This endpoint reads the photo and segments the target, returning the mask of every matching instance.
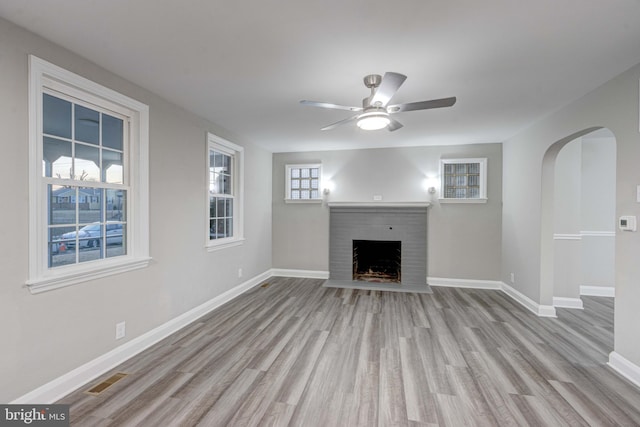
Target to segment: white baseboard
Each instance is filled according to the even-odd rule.
[[[526,308],[535,314],[540,317],[556,317],[556,311],[554,307],[549,305],[543,305],[539,304],[517,290],[503,282],[502,285],[502,289],[505,293],[518,302]]]
[[[501,290],[517,302],[535,314],[540,317],[556,317],[556,312],[554,306],[540,305],[526,296],[505,283],[501,281],[481,280],[459,279],[428,277],[428,284],[431,286],[468,288],[479,289],[486,289]]]
[[[292,269],[283,269],[275,268],[270,270],[270,275],[273,276],[287,277],[300,278],[329,279],[329,271],[300,270]]]
[[[579,309],[583,309],[583,301],[579,298],[557,297],[553,297],[553,306],[556,307],[562,308]]]
[[[272,276],[271,271],[267,271],[250,279],[222,294],[190,310],[140,336],[73,370],[12,401],[11,404],[51,404],[86,384],[120,364],[184,327],[218,307],[261,283]]]
[[[637,386],[640,387],[640,367],[634,364],[616,352],[614,351],[609,354],[609,360],[608,365],[617,372]]]
[[[595,286],[580,286],[580,295],[589,296],[615,297],[615,287]]]
[[[482,280],[458,279],[445,278],[435,277],[428,277],[427,282],[430,286],[445,287],[474,288],[472,289],[494,289],[498,290],[502,288],[502,282],[498,281]]]

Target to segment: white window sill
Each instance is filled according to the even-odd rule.
[[[153,258],[147,257],[142,258],[128,259],[123,261],[119,260],[113,262],[105,261],[101,262],[99,268],[90,263],[75,265],[73,269],[61,272],[59,271],[49,270],[46,275],[33,279],[27,281],[26,284],[32,294],[36,294],[101,278],[147,267]]]
[[[284,199],[285,203],[290,204],[310,204],[308,203],[314,204],[318,204],[323,202],[323,199]]]
[[[206,246],[207,252],[211,252],[228,248],[237,246],[242,245],[245,239],[243,238],[238,238],[234,239],[224,240],[217,241],[212,239]]]
[[[488,199],[486,198],[464,199],[454,199],[440,198],[437,200],[441,203],[456,203],[461,204],[459,203],[468,204],[480,204],[487,203]]]

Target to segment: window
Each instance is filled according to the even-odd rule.
[[[48,236],[47,267],[53,269],[61,266],[126,255],[127,227],[126,207],[129,188],[124,179],[124,168],[127,158],[125,151],[126,139],[125,124],[127,117],[95,106],[83,106],[80,101],[45,87],[43,91],[42,132],[42,173],[48,200],[47,231]],[[117,236],[110,232],[116,225],[121,232]]]
[[[240,244],[243,239],[242,218],[243,200],[243,181],[242,176],[243,162],[243,148],[212,134],[208,134],[208,143],[207,166],[208,173],[207,182],[207,204],[208,208],[207,233],[207,245],[210,250]]]
[[[487,158],[471,158],[469,159],[441,159],[441,202],[476,203],[484,203],[487,201],[486,182],[486,170]]]
[[[29,248],[30,260],[28,284],[32,292],[39,292],[137,268],[148,266],[148,155],[148,107],[138,102],[35,57],[30,56],[30,227]]]
[[[297,164],[295,165],[286,165],[286,183],[285,202],[322,202],[321,181],[321,164]]]

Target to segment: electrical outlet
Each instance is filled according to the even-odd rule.
[[[242,268],[238,268],[238,278],[242,278],[243,274]]]
[[[383,199],[382,195],[374,195],[373,198],[374,201],[382,201]]]
[[[126,333],[126,322],[121,322],[116,324],[116,340],[124,338]]]
[[[512,271],[512,273],[510,273],[510,280],[513,285],[515,282],[515,275]]]

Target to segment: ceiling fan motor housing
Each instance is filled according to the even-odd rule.
[[[379,86],[382,80],[382,76],[376,74],[372,74],[364,77],[364,83],[367,88],[375,88]]]

